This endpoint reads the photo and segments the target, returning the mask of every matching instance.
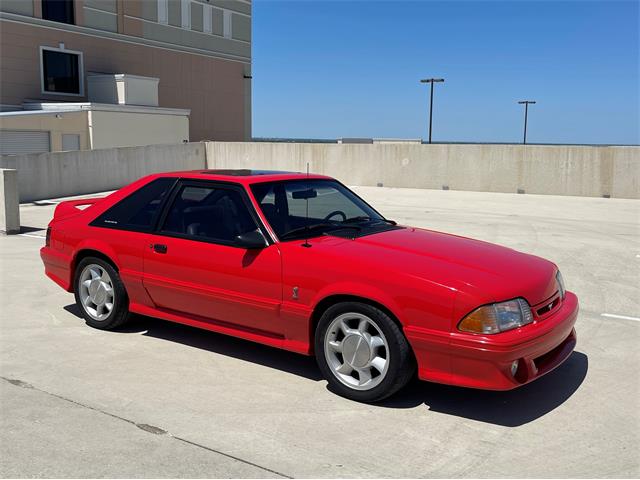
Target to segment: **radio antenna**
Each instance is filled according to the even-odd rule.
[[[305,240],[302,246],[309,249],[312,245],[308,243],[309,237],[309,195],[305,195],[306,199],[306,203],[305,224]],[[309,161],[306,164],[306,170],[307,182],[309,178]]]

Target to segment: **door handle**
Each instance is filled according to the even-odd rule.
[[[167,246],[163,244],[154,244],[153,247],[153,249],[156,253],[165,254],[167,253]]]

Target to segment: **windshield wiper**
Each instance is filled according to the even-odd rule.
[[[368,221],[374,220],[371,217],[362,215],[364,216],[357,216],[349,218],[343,221],[342,224],[354,223]]]
[[[347,219],[342,222],[343,224],[354,223],[369,221],[378,222],[382,222],[387,223],[391,225],[395,225],[398,223],[394,221],[381,218],[374,218],[367,216],[362,215],[364,216],[360,216],[352,217]]]
[[[353,225],[342,225],[331,223],[320,223],[316,224],[303,227],[295,228],[286,232],[279,238],[284,239],[301,234],[307,233],[311,233],[313,231],[325,229],[329,229],[333,230],[346,228],[360,230],[361,228],[357,226]]]

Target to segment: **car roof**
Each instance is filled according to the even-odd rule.
[[[216,180],[244,184],[250,184],[277,181],[303,179],[307,178],[318,179],[332,179],[331,177],[315,174],[309,174],[298,172],[294,172],[270,170],[242,169],[204,169],[200,170],[169,172],[154,175],[160,177],[174,177],[209,180]]]

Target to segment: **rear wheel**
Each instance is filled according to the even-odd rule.
[[[406,385],[415,372],[415,363],[409,344],[397,324],[382,310],[367,304],[356,302],[345,302],[334,305],[325,311],[320,320],[315,335],[315,349],[318,365],[332,388],[341,395],[358,401],[369,402],[379,401],[393,394]]]
[[[105,260],[95,257],[86,257],[79,262],[76,269],[74,284],[75,300],[87,323],[94,328],[109,330],[119,327],[127,321],[129,316],[128,307],[128,297],[123,284],[116,270]]]

